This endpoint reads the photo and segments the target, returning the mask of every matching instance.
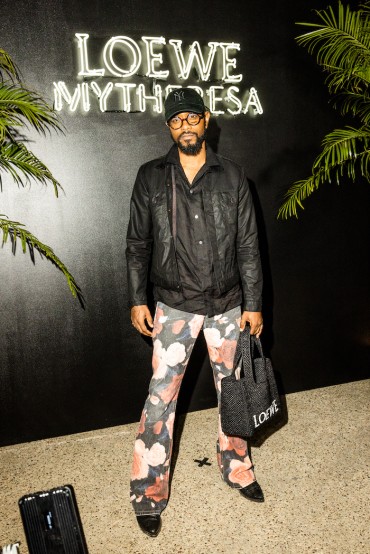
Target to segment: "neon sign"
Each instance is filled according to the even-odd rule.
[[[237,72],[237,54],[240,50],[240,44],[213,41],[202,47],[198,41],[194,41],[188,48],[184,47],[182,39],[166,39],[162,36],[158,37],[141,36],[141,41],[136,41],[130,37],[121,35],[112,37],[106,42],[102,50],[98,66],[93,66],[89,52],[89,35],[85,33],[76,33],[77,55],[79,70],[77,75],[80,81],[73,87],[68,86],[64,81],[53,82],[54,89],[55,109],[59,111],[66,109],[73,113],[78,109],[88,113],[95,105],[103,112],[144,112],[149,109],[158,114],[163,112],[163,101],[170,91],[185,86],[196,89],[204,99],[211,113],[215,115],[230,114],[234,116],[241,114],[263,114],[263,109],[255,86],[243,91],[238,86],[242,83],[243,75]]]

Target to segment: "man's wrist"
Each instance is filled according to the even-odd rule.
[[[242,311],[255,312],[262,312],[262,305],[259,303],[251,303],[244,305],[242,309],[244,310]]]
[[[134,301],[136,302],[130,301],[128,303],[128,307],[131,309],[136,306],[137,306],[147,305],[147,299],[142,299],[144,300]]]

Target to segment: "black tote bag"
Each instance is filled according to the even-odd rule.
[[[260,339],[251,334],[247,325],[240,334],[235,355],[233,373],[221,380],[221,424],[223,432],[228,435],[244,437],[251,437],[257,431],[267,426],[271,420],[281,413],[281,403],[270,359],[264,357]]]

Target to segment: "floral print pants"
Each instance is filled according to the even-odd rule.
[[[136,515],[160,514],[167,505],[169,489],[169,478],[176,404],[182,380],[194,345],[200,331],[203,328],[213,371],[218,400],[220,403],[221,379],[232,372],[234,355],[238,338],[241,311],[239,307],[222,314],[211,317],[184,312],[158,302],[154,319],[153,338],[153,374],[149,388],[149,395],[145,403],[134,448],[134,456],[131,475],[131,500]],[[218,427],[217,456],[222,479],[233,488],[243,488],[255,480],[252,464],[248,452],[248,445],[243,438],[227,436],[222,431],[219,416]]]

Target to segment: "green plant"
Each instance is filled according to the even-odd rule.
[[[53,110],[38,94],[25,88],[21,83],[19,72],[11,58],[4,50],[0,49],[0,187],[2,187],[2,172],[8,172],[18,186],[24,186],[34,180],[39,181],[46,185],[52,183],[56,197],[61,186],[50,171],[24,144],[24,137],[20,134],[19,130],[30,125],[40,133],[45,135],[48,130],[62,130],[62,126]],[[35,250],[55,265],[65,275],[69,287],[73,295],[81,300],[82,296],[79,288],[74,278],[60,259],[54,254],[53,250],[24,228],[23,224],[9,219],[4,214],[0,214],[0,225],[3,235],[3,245],[10,238],[12,245],[12,250],[14,254],[19,240],[24,253],[28,250],[33,262],[35,261],[34,254]]]
[[[311,54],[316,54],[317,62],[327,75],[326,81],[329,91],[333,96],[334,107],[339,108],[342,115],[352,116],[355,121],[353,126],[346,126],[342,129],[335,129],[324,137],[322,144],[322,151],[314,161],[311,176],[306,179],[298,181],[291,186],[285,195],[285,200],[278,211],[278,217],[286,219],[292,216],[298,217],[297,207],[304,209],[302,202],[316,190],[322,183],[334,180],[338,185],[344,175],[354,182],[359,173],[368,181],[370,180],[370,27],[370,1],[366,2],[356,10],[343,6],[339,0],[337,16],[332,7],[316,12],[321,21],[317,23],[297,23],[312,28],[310,32],[296,38],[299,44],[305,46]]]

